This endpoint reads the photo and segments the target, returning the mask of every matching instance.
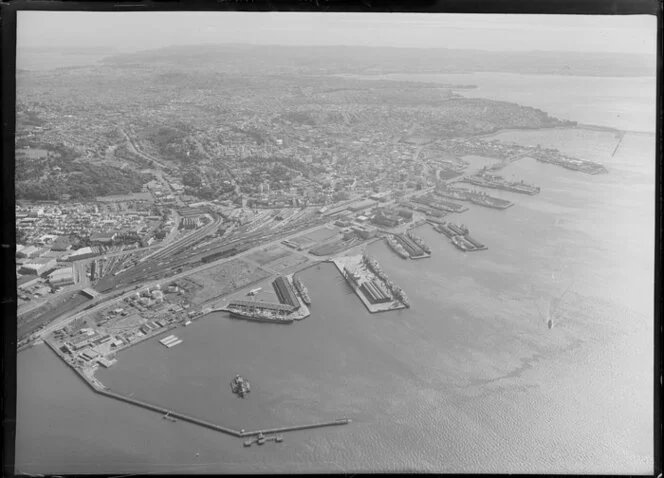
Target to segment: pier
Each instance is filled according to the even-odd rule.
[[[343,425],[351,423],[350,418],[343,418],[310,424],[279,427],[252,431],[236,430],[216,424],[172,410],[127,396],[111,391],[95,378],[87,376],[83,371],[65,360],[72,370],[95,392],[101,395],[153,411],[158,413],[163,416],[167,416],[240,438],[259,434],[278,433],[334,426]],[[62,360],[63,358],[55,346],[48,341],[44,341]]]

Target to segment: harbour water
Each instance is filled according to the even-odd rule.
[[[501,173],[542,187],[537,197],[493,190],[491,194],[515,201],[513,208],[502,211],[473,206],[468,212],[448,218],[467,225],[475,238],[490,247],[487,251],[464,255],[427,225],[417,231],[432,248],[432,258],[419,261],[402,261],[381,241],[368,248],[392,279],[408,293],[412,309],[370,315],[332,264],[317,265],[300,273],[312,296],[311,317],[287,327],[231,320],[224,313],[212,314],[176,332],[184,342],[171,350],[159,345],[159,337],[121,353],[117,365],[97,375],[111,389],[225,425],[244,429],[314,422],[346,416],[353,418],[352,425],[285,434],[284,443],[243,449],[241,440],[185,423],[164,420],[157,414],[95,395],[44,346],[37,346],[18,355],[17,470],[34,473],[251,472],[357,471],[646,473],[652,470],[654,135],[627,134],[614,158],[609,157],[617,140],[611,133],[576,142],[608,165],[609,175],[590,176],[527,159],[512,164]],[[252,381],[252,391],[244,401],[231,393],[229,382],[237,372]],[[546,323],[548,304],[569,286],[551,330]],[[505,132],[502,140],[532,142],[532,132]],[[573,132],[558,141],[568,145]]]

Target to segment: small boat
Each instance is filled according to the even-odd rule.
[[[283,441],[283,435],[276,435],[275,440],[275,441],[279,443]]]
[[[242,398],[248,393],[250,392],[250,386],[249,381],[237,374],[231,382],[231,388],[233,392]]]
[[[262,433],[259,433],[257,441],[258,446],[259,445],[263,445],[265,442],[266,441],[265,438]]]
[[[245,440],[243,443],[244,447],[248,447],[252,445],[253,443],[253,441],[251,440]]]
[[[172,422],[176,422],[177,420],[177,419],[171,416],[170,417],[170,413],[168,413],[164,415],[163,418],[168,420]]]
[[[553,328],[554,324],[553,320],[551,319],[549,319],[548,322],[548,328],[551,329]]]

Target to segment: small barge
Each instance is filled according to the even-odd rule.
[[[393,235],[388,235],[386,238],[386,242],[395,253],[404,259],[408,259],[409,256],[405,249],[396,240]]]
[[[236,375],[231,382],[231,388],[233,392],[242,398],[251,391],[250,382],[239,375]]]

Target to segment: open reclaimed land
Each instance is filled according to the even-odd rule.
[[[188,276],[187,280],[192,283],[195,289],[192,300],[192,304],[197,305],[203,304],[220,297],[260,281],[271,275],[270,273],[263,269],[241,259],[236,259],[217,267],[208,269],[192,275]]]

